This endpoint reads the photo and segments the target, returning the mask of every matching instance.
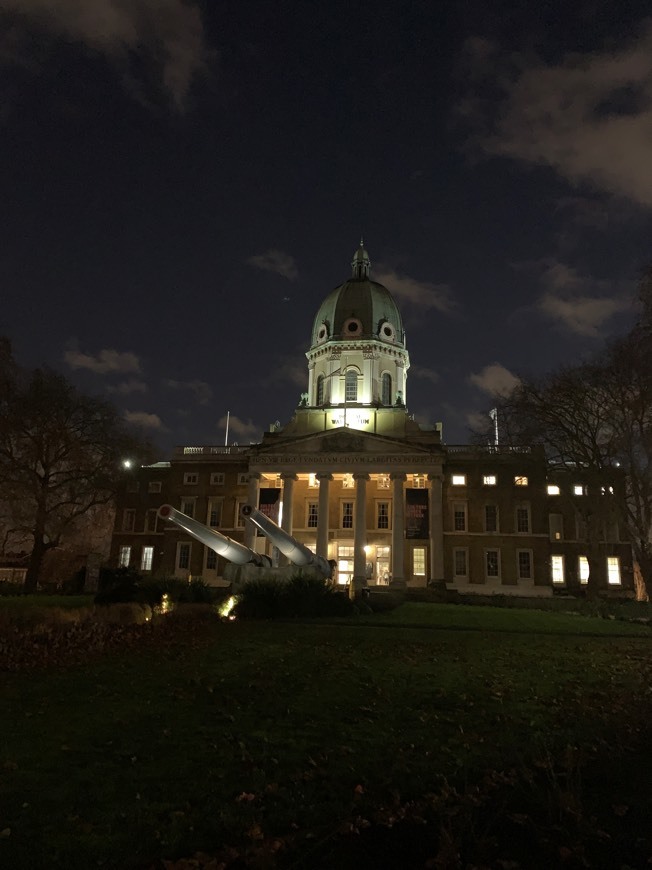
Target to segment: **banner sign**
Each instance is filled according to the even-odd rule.
[[[425,489],[406,488],[406,539],[428,539],[429,535],[429,520],[428,505],[429,491]]]
[[[274,522],[278,524],[281,492],[281,488],[262,488],[259,492],[259,511]],[[263,533],[257,529],[257,536],[263,536]]]

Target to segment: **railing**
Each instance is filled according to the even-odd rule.
[[[231,445],[227,446],[209,446],[197,447],[191,446],[177,447],[174,452],[186,456],[219,455],[235,455],[245,453],[249,451],[251,445],[242,446],[238,445]]]

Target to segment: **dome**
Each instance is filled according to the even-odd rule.
[[[355,252],[352,263],[353,277],[334,289],[321,304],[314,321],[311,342],[312,348],[329,340],[375,339],[403,347],[405,339],[401,315],[389,290],[381,284],[371,280],[369,276],[370,260],[361,240],[360,246]]]

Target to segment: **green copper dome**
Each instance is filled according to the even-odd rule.
[[[389,290],[385,286],[369,279],[370,261],[362,242],[354,255],[352,265],[353,277],[334,289],[321,304],[314,321],[311,342],[312,348],[329,340],[348,341],[353,339],[378,340],[400,347],[405,347],[405,337],[401,315]]]

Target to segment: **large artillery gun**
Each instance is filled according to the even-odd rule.
[[[273,579],[286,583],[300,568],[303,575],[325,580],[332,577],[332,564],[314,553],[283,530],[263,513],[249,505],[242,506],[242,515],[254,524],[292,564],[275,568],[269,556],[259,553],[211,528],[165,503],[158,510],[158,517],[175,525],[227,560],[223,575],[225,580],[232,584],[235,593],[245,582],[256,579]]]

